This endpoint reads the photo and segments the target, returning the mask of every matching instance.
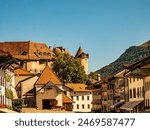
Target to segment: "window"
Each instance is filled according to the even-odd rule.
[[[88,104],[88,109],[90,109],[90,104]]]
[[[89,96],[87,96],[87,100],[90,100]]]
[[[84,96],[82,96],[82,100],[84,100]]]
[[[137,93],[138,99],[140,96],[140,92],[138,87],[137,89]]]
[[[73,96],[71,96],[72,101],[73,100]]]
[[[43,55],[46,56],[46,52],[43,52]]]
[[[140,90],[140,99],[142,97],[142,93],[141,86],[139,92]]]
[[[65,96],[67,93],[67,91],[64,91]]]
[[[79,104],[77,104],[77,109],[79,109]]]
[[[134,87],[133,92],[133,98],[136,98],[136,89]]]
[[[133,78],[133,82],[135,82],[135,78]]]
[[[130,89],[130,98],[132,98],[132,89]]]
[[[84,109],[84,104],[82,104],[82,109]]]
[[[49,53],[48,51],[47,56],[50,56],[50,52]]]
[[[149,80],[148,90],[150,90],[150,82]]]
[[[76,96],[76,100],[78,101],[79,100],[79,96]]]
[[[27,55],[27,52],[25,51],[23,51],[21,55]]]
[[[2,85],[2,77],[0,75],[0,85]]]

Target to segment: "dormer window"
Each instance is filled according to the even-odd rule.
[[[43,52],[43,55],[46,56],[46,52]]]
[[[42,56],[42,52],[39,52],[39,55]]]
[[[47,56],[50,56],[50,52],[49,53],[48,51]]]
[[[27,52],[25,51],[23,51],[21,55],[27,55]]]

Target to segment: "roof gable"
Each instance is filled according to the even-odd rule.
[[[48,82],[52,82],[54,84],[62,84],[61,80],[59,79],[55,73],[51,70],[49,66],[46,66],[45,68],[36,82],[35,85],[44,85],[48,83]]]

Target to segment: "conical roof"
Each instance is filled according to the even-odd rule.
[[[80,47],[82,46],[80,46],[75,56],[75,58],[77,58],[83,53],[83,49]]]

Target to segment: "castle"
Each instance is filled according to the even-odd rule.
[[[19,60],[22,67],[26,70],[33,73],[41,73],[42,71],[45,67],[47,65],[51,68],[52,68],[52,64],[54,59],[55,59],[55,52],[59,52],[66,53],[70,55],[71,55],[65,48],[61,47],[59,47],[53,48],[53,50],[45,44],[43,43],[39,43],[28,41],[18,41],[16,42],[0,42],[0,47],[2,51],[8,52],[15,58]],[[84,53],[82,48],[80,46],[75,56],[79,61],[84,68],[86,74],[88,74],[88,61],[89,55],[86,53]]]
[[[80,47],[82,46],[80,46],[75,56],[75,58],[77,58],[80,62],[81,64],[84,68],[86,74],[88,75],[88,64],[89,54],[84,52],[82,48]]]

